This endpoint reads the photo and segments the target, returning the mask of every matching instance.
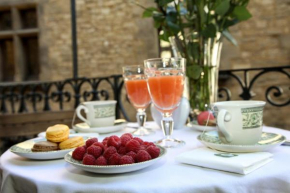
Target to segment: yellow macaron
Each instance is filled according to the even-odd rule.
[[[69,127],[66,125],[60,124],[55,125],[47,128],[49,129],[46,130],[46,137],[48,141],[55,142],[61,142],[66,140],[67,138],[68,140],[69,134]]]
[[[82,136],[75,136],[77,137],[73,137],[66,140],[60,143],[59,146],[60,149],[69,149],[79,147],[84,145],[85,143],[85,142]]]

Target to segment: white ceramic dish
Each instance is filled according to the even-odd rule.
[[[77,133],[97,133],[101,134],[115,132],[119,131],[125,128],[127,124],[126,122],[119,123],[114,125],[115,126],[101,127],[91,127],[86,123],[82,122],[84,123],[79,123],[74,125],[73,128]]]
[[[189,127],[195,130],[202,131],[202,132],[205,131],[210,131],[218,129],[215,127],[217,126],[206,126],[200,125],[196,122],[198,121],[194,121],[190,122],[186,125]]]
[[[197,138],[199,141],[208,147],[218,150],[227,152],[238,153],[258,152],[265,151],[280,145],[285,142],[286,138],[285,136],[279,134],[262,132],[261,140],[256,144],[252,145],[237,145],[225,144],[220,141],[217,131],[209,131],[202,134],[200,134]]]
[[[59,150],[44,152],[32,152],[31,148],[32,148],[35,143],[41,141],[46,141],[46,138],[36,138],[34,139],[28,140],[17,144],[12,146],[10,149],[10,151],[22,157],[28,158],[31,159],[40,160],[59,159],[64,158],[64,156],[69,152],[73,150],[71,149]],[[87,138],[88,137],[84,137],[85,141]]]
[[[166,149],[162,147],[158,146],[160,149],[160,153],[159,157],[156,158],[148,161],[131,164],[121,165],[113,165],[103,166],[89,165],[85,165],[78,161],[72,158],[72,151],[66,154],[64,158],[66,162],[67,162],[74,166],[75,167],[86,171],[95,173],[108,174],[125,173],[139,170],[147,167],[155,163],[161,159],[163,158],[166,153]]]

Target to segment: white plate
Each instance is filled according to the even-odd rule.
[[[105,166],[89,165],[85,165],[80,162],[82,161],[78,161],[72,158],[72,151],[66,154],[64,158],[66,162],[70,163],[71,164],[75,167],[83,170],[95,173],[110,174],[123,173],[130,172],[142,169],[151,165],[155,163],[163,157],[166,153],[166,149],[162,147],[158,146],[160,149],[160,153],[159,157],[156,158],[148,161],[131,164],[121,165],[109,165]]]
[[[196,122],[198,121],[193,121],[191,122],[190,122],[186,125],[189,127],[196,130],[203,131],[209,131],[216,130],[216,126],[206,126],[200,125]]]
[[[22,157],[29,158],[29,159],[42,160],[57,159],[64,158],[64,156],[69,152],[73,150],[71,149],[59,150],[44,152],[32,152],[31,148],[32,148],[35,143],[41,141],[46,141],[46,138],[36,138],[34,139],[28,140],[17,144],[12,146],[10,149],[10,151]],[[84,137],[85,140],[88,138]]]
[[[103,127],[91,127],[86,123],[82,122],[84,123],[79,123],[74,125],[73,128],[76,132],[81,133],[100,133],[98,134],[109,133],[119,131],[126,127],[127,123],[120,123],[113,126]]]
[[[281,145],[286,139],[286,137],[280,134],[262,132],[261,140],[256,144],[254,145],[237,145],[225,144],[220,141],[217,131],[209,131],[202,134],[201,134],[197,137],[200,142],[209,147],[213,149],[214,149],[227,152],[241,153],[252,152],[257,152],[266,151],[277,146]]]

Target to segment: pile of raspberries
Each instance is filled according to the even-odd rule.
[[[130,164],[147,161],[158,157],[160,153],[160,150],[154,143],[145,141],[137,137],[133,137],[130,133],[126,133],[119,137],[114,135],[107,137],[100,143],[97,138],[91,138],[87,140],[85,145],[81,147],[77,147],[72,153],[72,157],[76,160],[82,161],[82,164],[87,165],[119,165]]]

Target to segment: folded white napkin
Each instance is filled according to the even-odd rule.
[[[273,160],[272,158],[272,154],[267,152],[243,153],[232,153],[222,152],[214,150],[204,147],[205,148],[200,148],[187,152],[181,154],[176,157],[176,160],[182,163],[194,165],[219,170],[242,174],[247,174],[257,169]]]

